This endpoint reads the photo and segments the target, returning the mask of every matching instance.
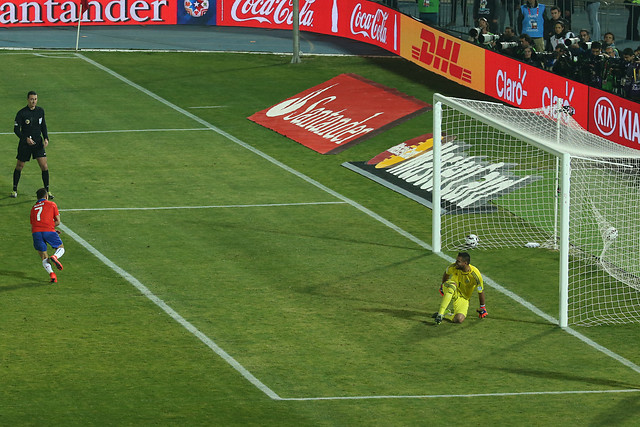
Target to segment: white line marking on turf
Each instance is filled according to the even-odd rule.
[[[49,132],[49,134],[91,134],[114,133],[120,133],[143,132],[173,132],[177,131],[181,132],[186,131],[210,131],[210,128],[193,128],[179,129],[140,129],[106,130],[80,131],[65,131]],[[0,132],[0,135],[16,135],[12,132]]]
[[[124,211],[147,210],[166,210],[189,209],[204,209],[227,208],[244,208],[267,207],[305,206],[312,205],[327,205],[346,204],[345,202],[339,201],[334,201],[332,202],[317,202],[295,203],[260,204],[242,205],[223,205],[201,206],[186,206],[164,207],[144,207],[122,208],[82,208],[60,209],[61,212],[95,211]]]
[[[521,392],[491,393],[467,394],[431,395],[398,395],[376,396],[348,396],[326,397],[298,398],[282,398],[279,400],[288,401],[306,401],[329,400],[354,400],[377,399],[402,399],[411,398],[416,399],[449,398],[493,397],[516,396],[547,395],[589,394],[624,393],[640,392],[640,389],[622,389],[620,390],[562,391]]]
[[[327,187],[315,180],[292,168],[230,134],[222,130],[133,82],[112,70],[80,54],[75,54],[82,59],[123,82],[137,89],[161,103],[190,118],[235,143],[243,147],[273,164],[285,170],[320,189],[347,203],[425,249],[431,251],[433,247],[372,211],[356,202]],[[563,328],[567,332],[595,349],[616,360],[640,374],[640,367],[632,362],[593,341],[580,333],[569,328]],[[557,324],[557,320],[538,309],[532,304],[498,284],[486,276],[485,281],[494,288],[552,323]],[[438,252],[438,255],[449,262],[454,261],[451,257]]]
[[[133,276],[114,263],[81,237],[63,224],[59,225],[63,231],[109,267],[130,283],[155,304],[217,354],[251,383],[274,400],[282,400],[278,395],[254,376],[213,341],[180,315]]]

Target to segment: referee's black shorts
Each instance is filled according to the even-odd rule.
[[[42,143],[38,143],[34,146],[30,146],[26,144],[19,144],[18,147],[16,159],[22,162],[28,162],[31,158],[35,159],[43,157],[46,157],[46,154],[44,146]]]

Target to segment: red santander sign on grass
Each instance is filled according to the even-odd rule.
[[[249,119],[292,139],[301,144],[322,154],[334,154],[375,135],[416,115],[431,109],[431,105],[422,101],[354,74],[341,74],[335,78],[297,94],[269,108],[251,115]]]

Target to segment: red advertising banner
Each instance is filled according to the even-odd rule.
[[[589,111],[589,88],[585,85],[535,67],[524,64],[514,59],[483,49],[486,53],[485,94],[504,102],[523,109],[542,108],[547,109],[557,104],[559,98],[563,100],[563,104],[573,106],[576,112],[573,118],[583,127],[587,130]]]
[[[607,92],[590,87],[589,94],[589,101],[588,106],[591,113],[589,119],[589,124],[587,128],[590,132],[622,145],[636,149],[640,149],[640,120],[639,116],[640,108],[640,104],[619,97]]]
[[[299,0],[299,12],[300,30],[332,35],[351,39],[378,46],[395,53],[399,53],[401,14],[377,3],[364,0]],[[291,29],[293,22],[293,4],[291,0],[217,0],[217,25],[283,29]]]
[[[179,0],[89,0],[87,10],[83,10],[81,25],[147,25],[176,24],[177,6]],[[80,9],[80,1],[64,1],[58,2],[50,0],[15,0],[0,3],[0,27],[58,26],[69,26],[78,25]]]
[[[290,138],[303,145],[323,154],[335,154],[411,117],[431,109],[431,105],[387,87],[353,74],[342,74],[326,82],[306,90],[267,109],[254,114],[249,119]]]

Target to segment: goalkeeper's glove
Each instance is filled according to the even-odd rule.
[[[441,296],[444,296],[443,285],[441,284],[439,288],[439,292]]]
[[[481,319],[486,317],[488,313],[487,312],[485,305],[481,305],[479,309],[475,310],[478,312],[479,318],[481,318]]]

